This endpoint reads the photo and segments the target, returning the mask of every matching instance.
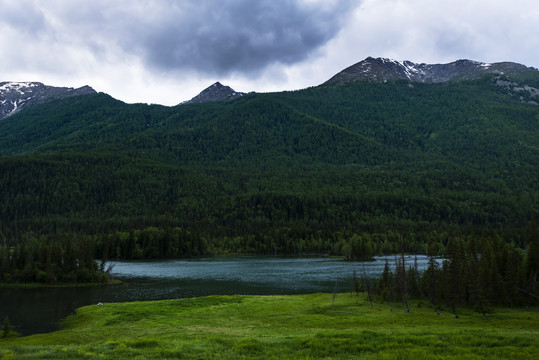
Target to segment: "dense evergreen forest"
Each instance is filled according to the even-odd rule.
[[[249,94],[232,101],[167,107],[141,104],[127,105],[103,93],[61,100],[29,108],[0,122],[0,240],[5,254],[17,259],[19,248],[35,242],[65,249],[67,243],[90,242],[93,258],[118,259],[174,258],[232,253],[281,254],[330,253],[356,260],[399,251],[426,253],[431,245],[444,254],[453,238],[468,237],[480,240],[484,232],[495,232],[503,241],[523,250],[530,244],[528,225],[539,218],[539,106],[527,103],[499,85],[493,76],[477,80],[436,84],[411,83],[406,81],[381,83],[361,82],[332,86],[325,85],[298,91],[264,94]],[[47,264],[47,255],[34,251],[37,263]]]
[[[539,301],[537,294],[537,279],[539,275],[539,234],[536,226],[533,222],[528,230],[530,243],[526,251],[508,243],[495,233],[490,235],[484,234],[480,237],[454,237],[448,242],[442,263],[435,258],[438,254],[436,247],[430,246],[428,251],[429,263],[427,270],[420,274],[417,267],[417,262],[406,264],[403,256],[395,256],[395,274],[391,271],[387,259],[384,271],[371,287],[370,280],[364,277],[359,281],[358,274],[354,273],[354,287],[356,292],[367,291],[369,299],[385,302],[402,302],[410,312],[408,298],[422,299],[430,302],[436,312],[445,306],[457,317],[457,308],[461,306],[471,306],[486,318],[493,306],[524,306],[537,305]]]
[[[109,274],[114,265],[103,260],[98,265],[95,259],[95,245],[89,237],[66,237],[52,236],[36,238],[28,236],[13,247],[6,245],[0,245],[0,281],[7,283],[14,282],[18,283],[25,282],[49,284],[66,283],[107,283],[109,279]]]

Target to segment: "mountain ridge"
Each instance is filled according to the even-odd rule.
[[[524,91],[530,99],[530,103],[539,104],[539,70],[515,62],[506,62],[486,63],[464,59],[445,64],[437,64],[415,63],[407,60],[403,61],[381,58],[366,57],[367,58],[342,70],[323,83],[317,86],[334,86],[359,81],[368,81],[381,82],[402,80],[425,83],[438,83],[442,82],[471,80],[490,75],[500,76],[498,86]],[[49,86],[39,82],[0,82],[0,120],[16,113],[26,107],[47,102],[51,100],[74,96],[93,94],[97,92],[88,85],[79,88],[59,87]],[[239,92],[217,81],[203,90],[197,95],[191,99],[180,103],[179,105],[186,104],[226,101],[239,98],[245,95],[245,92]],[[533,83],[529,84],[524,80],[534,79]]]
[[[60,99],[75,96],[87,95],[97,93],[94,89],[87,85],[79,88],[61,87],[57,87],[46,85],[40,82],[0,82],[0,120],[16,113],[27,107],[47,102],[56,99]]]
[[[375,81],[381,81],[408,80],[414,82],[430,82],[434,83],[458,80],[470,80],[479,78],[486,75],[496,75],[512,77],[531,72],[539,73],[537,69],[513,62],[508,62],[486,63],[464,59],[445,64],[438,64],[414,63],[407,60],[403,61],[399,61],[386,58],[378,58],[368,57],[368,58],[348,67],[335,75],[323,84],[332,85],[364,80]]]

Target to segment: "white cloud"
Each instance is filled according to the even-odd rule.
[[[529,65],[537,65],[537,60],[535,55],[539,39],[536,32],[536,25],[539,21],[539,2],[518,0],[510,2],[498,1],[455,0],[449,1],[408,0],[367,0],[356,10],[354,19],[342,33],[342,38],[337,40],[340,47],[333,51],[339,52],[347,47],[354,59],[365,55],[391,57],[418,62],[452,61],[461,58],[490,61],[521,61]]]

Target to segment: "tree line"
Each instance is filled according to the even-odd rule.
[[[494,306],[529,306],[538,304],[539,294],[537,283],[539,272],[539,236],[536,225],[532,223],[529,234],[530,242],[525,250],[507,242],[496,233],[474,237],[455,237],[450,239],[442,255],[431,243],[428,250],[429,261],[427,269],[421,274],[418,270],[417,261],[412,264],[405,264],[403,256],[395,256],[395,272],[391,271],[387,260],[383,273],[372,283],[372,290],[368,279],[361,277],[361,285],[355,273],[354,278],[356,290],[367,290],[369,296],[384,302],[401,302],[409,311],[408,298],[420,299],[429,302],[437,313],[445,305],[456,317],[458,307],[467,306],[484,315],[485,319]]]
[[[26,233],[25,238],[12,247],[0,242],[0,282],[9,283],[40,283],[47,284],[70,283],[106,283],[109,279],[109,274],[113,266],[112,264],[107,264],[106,260],[96,261],[94,244],[89,237],[55,236],[36,237]]]
[[[178,227],[165,229],[152,227],[127,232],[117,231],[108,234],[86,235],[76,234],[36,235],[28,232],[11,247],[4,240],[0,248],[0,282],[37,282],[46,283],[69,282],[102,282],[107,280],[111,261],[118,260],[159,259],[175,259],[233,254],[284,255],[320,254],[338,256],[350,261],[369,260],[375,256],[403,253],[428,254],[431,260],[428,268],[421,277],[416,266],[404,263],[404,258],[396,257],[396,274],[390,273],[388,263],[381,278],[373,288],[379,299],[391,301],[405,296],[428,298],[434,303],[450,303],[452,307],[485,298],[485,304],[506,304],[525,296],[525,291],[535,294],[535,287],[529,287],[531,279],[536,279],[539,260],[539,239],[534,221],[525,237],[527,248],[522,248],[494,231],[488,237],[484,232],[465,235],[451,234],[447,232],[415,233],[402,234],[397,232],[350,234],[340,232],[330,233],[316,232],[298,240],[298,234],[294,234],[292,229],[282,229],[272,234],[257,233],[245,236],[227,237],[204,237],[199,233]],[[434,260],[437,255],[445,259],[442,266]],[[479,282],[477,274],[482,274]]]

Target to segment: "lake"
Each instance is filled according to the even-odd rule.
[[[336,285],[338,292],[351,291],[354,268],[360,278],[364,267],[368,277],[376,277],[382,273],[387,258],[392,269],[395,267],[395,256],[377,257],[375,261],[365,262],[345,262],[341,258],[319,257],[266,257],[244,256],[160,261],[117,261],[112,273],[114,279],[123,280],[124,284],[107,286],[52,288],[0,288],[0,322],[7,315],[17,331],[23,335],[48,332],[58,329],[60,320],[73,313],[76,308],[101,302],[118,302],[183,298],[211,295],[230,295],[234,294],[257,295],[315,293],[316,292],[333,292]],[[417,258],[419,271],[427,268],[428,258],[419,254]],[[407,267],[414,264],[414,256],[406,256]]]

